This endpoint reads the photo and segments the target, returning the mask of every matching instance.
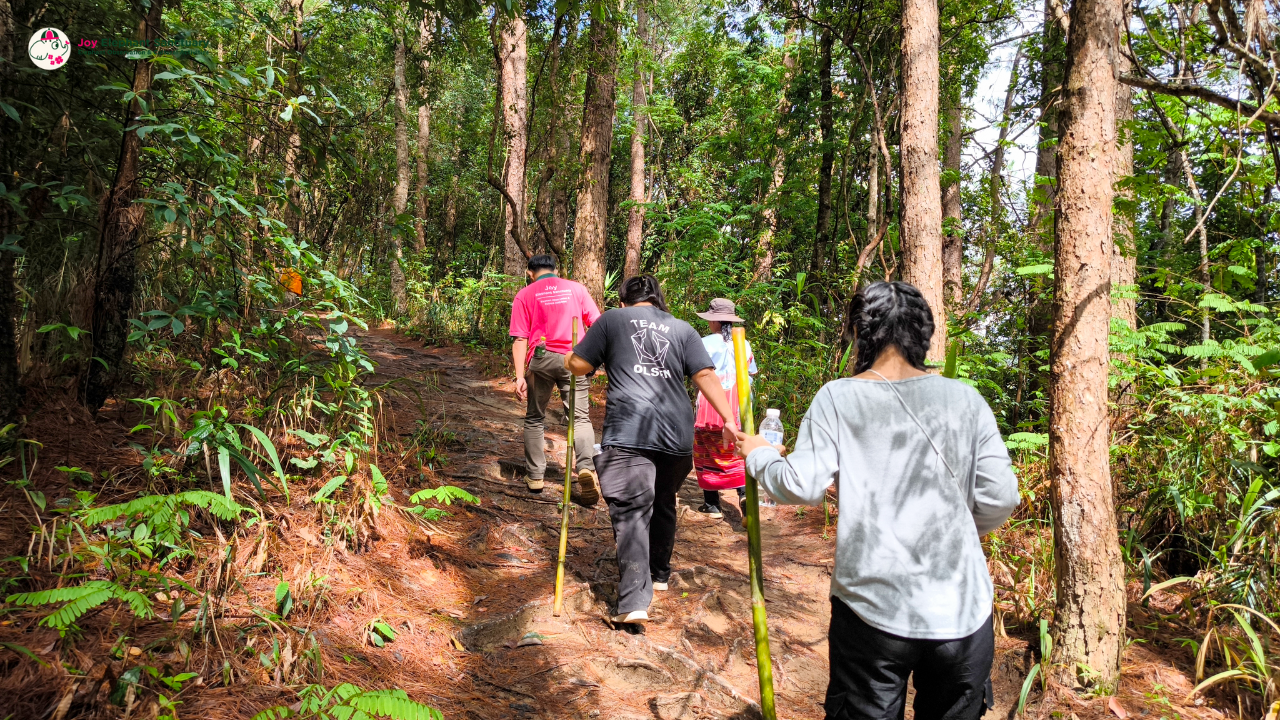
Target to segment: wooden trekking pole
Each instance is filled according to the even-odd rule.
[[[568,425],[566,433],[565,473],[562,504],[563,504],[553,606],[553,616],[559,617],[562,609],[564,574],[567,550],[568,531],[569,527],[571,486],[575,455],[574,451],[575,407],[577,377],[570,373],[568,407]],[[578,336],[578,317],[571,320],[571,345],[576,347]]]
[[[761,541],[759,518],[759,490],[755,479],[748,474],[746,481],[746,494],[743,511],[748,537],[751,601],[760,691],[760,707],[764,720],[776,720],[770,651],[763,586]],[[755,432],[753,410],[751,403],[750,383],[744,327],[733,327],[732,332],[740,416],[740,426],[743,433],[752,436]]]

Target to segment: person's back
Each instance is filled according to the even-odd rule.
[[[800,478],[837,477],[840,509],[837,532],[837,561],[831,589],[871,625],[904,638],[958,638],[973,632],[990,613],[992,590],[979,538],[1005,520],[1018,499],[1016,485],[1010,482],[1009,460],[993,416],[981,396],[964,383],[934,375],[924,375],[896,381],[851,378],[832,381],[819,391],[798,431],[797,447],[806,439],[806,451],[793,453],[786,460]],[[781,503],[820,504],[826,490],[811,482],[796,487],[785,481],[770,491]]]
[[[925,358],[933,331],[933,313],[917,288],[901,282],[878,282],[859,292],[848,306],[846,334],[857,344],[854,378],[831,381],[816,394],[798,431],[793,452],[784,457],[761,437],[738,436],[738,453],[745,456],[748,471],[775,499],[788,504],[820,504],[830,484],[837,483],[839,498],[836,562],[832,577],[832,616],[829,634],[830,678],[825,705],[827,720],[902,717],[908,677],[914,678],[916,720],[978,718],[990,697],[989,674],[993,658],[992,587],[979,537],[1002,524],[1019,502],[1017,483],[993,414],[981,396],[966,384],[926,373]]]

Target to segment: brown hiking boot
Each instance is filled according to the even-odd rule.
[[[544,486],[544,481],[540,478],[537,479],[526,477],[525,480],[528,490],[534,493],[542,493]]]
[[[600,498],[600,493],[597,475],[593,470],[587,469],[580,469],[577,475],[577,481],[579,492],[580,502],[583,506],[590,507],[595,506]]]

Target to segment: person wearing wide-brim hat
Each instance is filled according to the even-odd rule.
[[[723,420],[700,393],[696,407],[694,449],[694,463],[698,484],[704,494],[704,502],[698,511],[716,519],[723,517],[719,494],[721,490],[737,490],[740,502],[745,493],[745,463],[731,449],[724,447],[721,438]],[[701,339],[714,364],[714,369],[736,415],[739,405],[734,351],[731,336],[733,324],[745,322],[736,313],[736,305],[726,298],[714,298],[705,312],[695,313],[708,322],[711,333]],[[749,342],[746,346],[750,375],[756,374],[757,370]]]

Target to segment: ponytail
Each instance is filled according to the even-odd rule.
[[[734,323],[727,321],[720,321],[721,325],[720,330],[720,334],[726,343],[732,343],[732,330]]]
[[[651,275],[641,275],[628,278],[623,285],[620,295],[620,299],[623,304],[628,306],[643,302],[649,302],[664,312],[668,312],[664,296],[657,280]]]

